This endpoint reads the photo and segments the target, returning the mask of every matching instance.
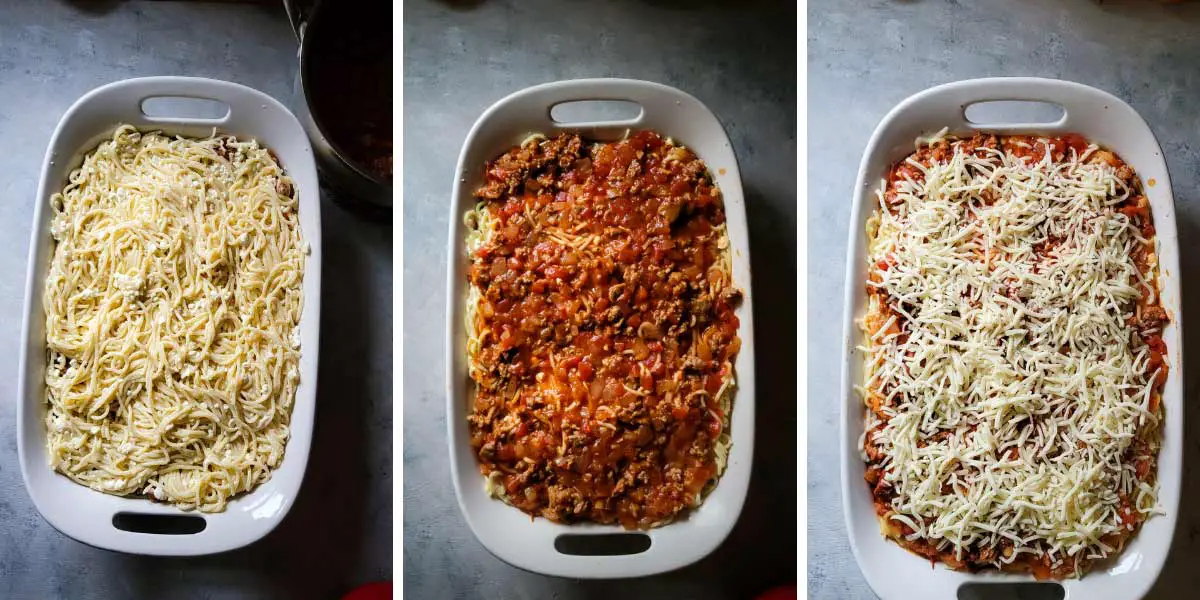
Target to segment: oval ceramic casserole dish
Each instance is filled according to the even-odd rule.
[[[866,312],[866,222],[876,205],[875,191],[891,166],[914,151],[914,140],[948,127],[950,134],[967,137],[976,131],[1004,135],[1060,135],[1072,132],[1116,153],[1137,172],[1149,200],[1157,236],[1161,301],[1171,318],[1162,335],[1168,349],[1169,376],[1163,389],[1164,419],[1158,465],[1158,506],[1166,513],[1149,519],[1115,559],[1099,563],[1083,578],[1060,581],[1067,600],[1139,598],[1149,591],[1166,560],[1178,512],[1182,466],[1183,430],[1182,332],[1178,245],[1174,204],[1167,169],[1159,145],[1144,120],[1128,104],[1107,93],[1077,83],[1035,78],[993,78],[962,81],[931,88],[906,99],[890,112],[878,126],[865,151],[856,183],[848,246],[843,346],[841,445],[844,512],[852,549],[869,586],[882,598],[954,598],[963,584],[1033,582],[1032,575],[994,572],[966,573],[935,565],[882,536],[868,486],[864,481],[865,466],[857,444],[863,432],[864,403],[853,387],[862,381],[862,355],[856,348],[864,338],[857,322]],[[1065,115],[1054,123],[1024,124],[981,124],[968,121],[964,113],[969,105],[992,101],[1029,101],[1056,104],[1064,109]]]
[[[58,531],[87,544],[107,549],[140,554],[181,556],[217,553],[248,545],[272,531],[289,511],[300,488],[308,457],[314,424],[321,280],[321,233],[317,173],[308,140],[298,121],[284,106],[266,94],[241,85],[209,79],[177,77],[147,77],[120,81],[97,88],[80,98],[61,119],[51,139],[40,178],[31,237],[19,377],[18,446],[24,483],[37,509]],[[45,318],[42,306],[45,281],[52,253],[50,197],[63,188],[70,172],[123,122],[143,131],[157,130],[169,134],[203,139],[215,131],[258,141],[273,152],[297,188],[302,239],[309,245],[302,282],[303,310],[299,325],[301,348],[298,384],[291,417],[290,434],[281,465],[273,471],[269,480],[248,493],[232,498],[223,513],[201,514],[139,498],[112,496],[81,485],[54,471],[49,464],[45,431]],[[150,117],[143,112],[142,102],[149,98],[185,98],[218,101],[229,108],[221,118]],[[132,531],[114,525],[116,515],[187,516],[204,521],[202,531],[189,534],[161,534]]]
[[[754,354],[748,235],[740,176],[731,146],[717,118],[697,99],[667,86],[621,78],[563,81],[531,87],[500,100],[480,117],[467,137],[456,170],[449,219],[447,335],[447,421],[451,468],[458,502],[471,529],[485,547],[501,559],[523,569],[551,575],[580,578],[610,578],[644,576],[683,567],[711,553],[731,531],[740,512],[748,488],[753,446],[754,406]],[[568,131],[590,139],[613,142],[631,130],[651,129],[690,148],[704,161],[723,195],[731,254],[734,285],[744,292],[738,313],[742,346],[734,364],[736,381],[730,425],[732,442],[726,470],[703,503],[667,525],[647,531],[630,532],[617,525],[586,523],[566,525],[531,516],[487,494],[466,424],[475,387],[468,375],[464,316],[467,288],[466,229],[463,214],[475,206],[473,192],[483,180],[484,164],[516,146],[532,132],[551,136]],[[557,551],[556,540],[564,535],[640,534],[649,537],[650,548],[637,554],[584,556]],[[550,117],[550,108],[570,101],[631,101],[641,106],[641,113],[633,119],[616,122],[560,124]]]

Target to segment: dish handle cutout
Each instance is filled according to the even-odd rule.
[[[221,123],[227,119],[232,110],[229,104],[223,101],[209,98],[182,96],[157,95],[142,99],[139,107],[143,115],[150,120],[169,122],[177,122],[181,121]]]
[[[588,535],[574,534],[565,534],[557,536],[554,541],[554,549],[561,554],[573,556],[624,556],[640,554],[650,549],[652,541],[648,535],[641,533],[609,533]]]
[[[1030,100],[984,100],[970,103],[964,107],[963,118],[972,125],[982,127],[1018,124],[1034,126],[1060,124],[1065,120],[1067,112],[1064,106],[1053,102]]]
[[[968,583],[959,588],[956,595],[957,600],[1065,600],[1066,592],[1063,586],[1057,583],[1049,582],[1027,583]]]
[[[639,121],[644,113],[644,108],[637,102],[629,100],[575,100],[556,103],[550,107],[550,117],[557,125],[567,127],[582,125],[616,125],[633,124]]]
[[[206,529],[207,523],[203,517],[195,515],[171,515],[125,512],[118,512],[112,518],[113,527],[122,531],[145,534],[160,535],[194,535],[202,532]]]

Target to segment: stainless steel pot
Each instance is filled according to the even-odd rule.
[[[292,109],[309,136],[323,184],[327,187],[336,202],[369,216],[384,219],[390,218],[393,200],[392,182],[383,180],[355,161],[338,144],[327,129],[322,127],[322,118],[314,102],[313,66],[321,53],[334,50],[335,36],[344,35],[330,19],[323,17],[322,11],[350,3],[335,2],[325,9],[323,3],[305,3],[301,0],[284,0],[284,6],[299,44],[299,66],[294,83]]]

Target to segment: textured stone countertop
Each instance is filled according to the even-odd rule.
[[[1043,76],[1077,81],[1104,89],[1126,100],[1149,122],[1165,153],[1175,196],[1181,248],[1184,312],[1190,314],[1200,298],[1200,289],[1190,276],[1196,274],[1200,225],[1200,101],[1200,35],[1200,5],[1163,7],[1154,2],[1023,1],[986,2],[816,0],[809,2],[809,104],[808,229],[810,256],[808,271],[809,374],[808,391],[808,591],[813,599],[872,598],[850,551],[841,508],[838,431],[840,354],[829,349],[840,345],[847,229],[854,182],[863,151],[875,126],[893,106],[911,94],[940,83],[985,76]],[[1191,407],[1187,416],[1183,500],[1171,556],[1150,598],[1193,598],[1200,581],[1195,563],[1200,554],[1200,507],[1191,499],[1200,494],[1200,479],[1189,475],[1200,458],[1200,421]],[[1185,399],[1195,395],[1195,370],[1187,375]],[[1199,334],[1191,328],[1185,336],[1191,355]]]
[[[620,0],[612,3],[487,0],[468,2],[417,0],[405,3],[404,348],[404,583],[407,596],[423,599],[675,598],[684,599],[749,599],[771,587],[795,582],[795,197],[795,9],[782,2],[733,3],[716,1]],[[458,154],[472,122],[492,103],[526,86],[562,79],[619,75],[666,83],[697,96],[720,118],[733,143],[746,191],[755,297],[758,406],[752,488],[739,522],[727,542],[705,561],[674,573],[630,581],[585,582],[541,576],[516,569],[491,556],[472,535],[456,503],[448,464],[444,353],[448,207]]]
[[[0,360],[9,371],[0,377],[0,589],[0,598],[280,598],[336,598],[358,584],[391,578],[392,548],[391,405],[392,383],[392,264],[390,227],[368,225],[323,201],[324,282],[317,422],[306,478],[296,504],[278,530],[248,548],[217,556],[182,559],[139,557],[95,549],[63,536],[39,516],[24,488],[16,455],[16,378],[30,229],[41,163],[54,128],[68,106],[90,89],[115,80],[142,75],[195,75],[230,80],[260,89],[289,105],[296,66],[296,43],[281,7],[173,2],[88,2],[8,0],[0,3],[0,139],[6,140],[0,159]]]

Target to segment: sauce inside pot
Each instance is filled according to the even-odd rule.
[[[314,119],[324,135],[341,155],[382,183],[390,183],[393,177],[392,154],[392,74],[391,7],[387,2],[363,2],[327,3],[316,16],[309,37],[307,82]]]

